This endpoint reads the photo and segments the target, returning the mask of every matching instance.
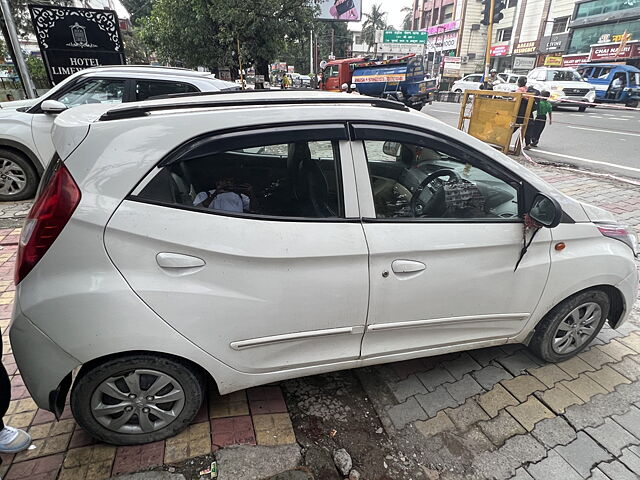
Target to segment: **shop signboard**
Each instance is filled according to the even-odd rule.
[[[316,0],[315,4],[319,7],[319,14],[317,18],[321,20],[346,21],[360,21],[362,12],[362,0]]]
[[[629,42],[623,46],[619,43],[603,45],[591,45],[591,61],[611,60],[627,58],[634,58],[640,56],[640,43],[636,42]]]
[[[103,65],[121,65],[125,63],[125,55],[116,12],[111,10],[88,9],[56,6],[28,5],[35,32],[49,78],[54,85],[78,71],[91,67]]]
[[[589,61],[589,54],[579,54],[577,55],[566,55],[561,58],[563,59],[562,66],[565,67],[575,67],[581,64],[585,63]]]
[[[454,21],[428,27],[426,30],[429,36],[431,36],[450,31],[457,30],[460,28],[460,21]]]
[[[535,57],[514,57],[513,70],[531,70],[535,67],[536,59]]]
[[[563,64],[563,58],[560,56],[558,56],[549,55],[545,58],[544,62],[544,66],[553,67],[561,67]]]
[[[538,46],[538,41],[530,41],[528,42],[521,42],[517,44],[514,48],[512,53],[515,55],[522,54],[532,54],[537,52]]]
[[[426,43],[428,35],[426,31],[414,30],[401,30],[397,31],[393,30],[385,30],[383,34],[383,43],[408,44],[422,44]]]
[[[490,56],[494,57],[501,56],[505,56],[509,54],[509,45],[495,45],[497,46],[492,46],[490,50]]]
[[[569,37],[569,32],[566,33],[556,34],[542,37],[540,41],[540,53],[557,53],[564,52],[567,46]]]
[[[450,77],[459,77],[461,70],[461,57],[445,56],[443,59],[444,65],[443,72],[443,76]]]

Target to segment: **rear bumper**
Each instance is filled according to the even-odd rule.
[[[59,394],[64,393],[59,388],[65,378],[81,363],[62,349],[28,319],[20,310],[16,303],[13,314],[13,321],[10,331],[10,340],[16,362],[25,384],[34,401],[39,407],[54,412]]]
[[[621,282],[616,286],[623,296],[624,300],[624,307],[623,312],[620,318],[613,328],[617,328],[627,321],[633,308],[633,305],[636,299],[638,291],[638,273],[637,270],[629,275]]]

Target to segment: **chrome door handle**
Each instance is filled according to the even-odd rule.
[[[410,260],[394,260],[392,263],[392,269],[394,273],[413,273],[421,271],[426,269],[426,265],[422,262]]]
[[[156,261],[160,267],[172,269],[177,268],[192,268],[204,266],[206,263],[203,259],[193,256],[183,254],[166,252],[161,252],[156,255]]]

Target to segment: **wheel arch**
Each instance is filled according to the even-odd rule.
[[[38,179],[40,179],[44,171],[44,167],[35,153],[29,148],[23,144],[12,140],[4,139],[0,138],[0,149],[4,149],[9,150],[17,154],[25,156],[30,162],[33,166],[38,176]]]

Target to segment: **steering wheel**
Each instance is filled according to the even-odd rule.
[[[430,173],[421,183],[412,195],[410,202],[410,207],[414,217],[433,216],[444,213],[444,186],[440,181],[438,185],[430,185],[435,179],[446,176],[449,181],[454,180],[458,182],[462,179],[454,170],[443,168]],[[429,199],[423,202],[420,198],[426,187],[431,191],[431,195]]]

